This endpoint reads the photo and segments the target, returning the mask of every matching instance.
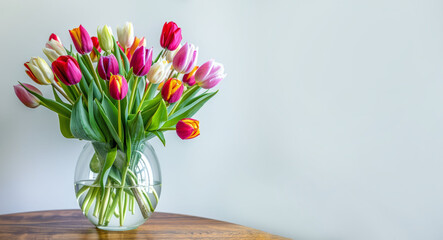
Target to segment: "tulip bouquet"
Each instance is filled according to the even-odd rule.
[[[92,142],[95,152],[90,161],[90,170],[98,175],[92,186],[83,186],[76,194],[85,196],[81,208],[86,215],[93,202],[95,207],[92,213],[100,226],[106,226],[113,214],[119,218],[120,225],[124,224],[127,206],[136,201],[144,217],[148,217],[153,210],[152,201],[143,189],[128,190],[124,187],[137,185],[134,169],[138,160],[133,154],[141,143],[155,137],[165,144],[164,131],[175,131],[181,139],[192,139],[200,134],[199,121],[191,118],[218,91],[209,91],[225,77],[223,66],[213,60],[197,65],[198,48],[189,43],[181,44],[182,38],[181,30],[173,21],[164,24],[159,43],[163,49],[155,56],[152,48],[146,48],[146,39],[135,37],[132,24],[128,23],[122,27],[117,28],[118,42],[114,37],[109,26],[98,27],[97,37],[91,37],[82,25],[69,31],[77,54],[72,47],[66,49],[57,35],[51,35],[43,50],[51,64],[49,65],[41,57],[34,57],[24,64],[28,76],[38,85],[51,85],[54,99],[44,97],[39,89],[29,84],[23,83],[14,86],[15,93],[21,102],[28,107],[35,108],[41,105],[55,112],[58,116],[61,134],[67,138],[76,138]],[[111,191],[107,186],[119,186]],[[154,189],[154,197],[158,197]]]

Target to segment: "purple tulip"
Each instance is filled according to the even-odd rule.
[[[133,73],[137,76],[142,76],[146,75],[149,71],[152,63],[152,60],[153,48],[147,49],[143,46],[139,46],[135,51],[133,55],[131,60],[130,65],[133,69]]]
[[[197,70],[195,74],[195,80],[197,84],[201,87],[205,89],[209,89],[217,85],[222,79],[226,77],[226,75],[224,72],[224,68],[222,64],[216,62],[212,59],[205,63],[200,66]]]
[[[119,73],[119,67],[118,62],[114,55],[110,55],[108,56],[101,56],[98,63],[97,68],[99,74],[101,78],[105,80],[109,80],[111,76],[111,75],[115,75]]]
[[[177,72],[186,74],[192,71],[194,67],[197,62],[198,52],[198,48],[197,48],[193,45],[189,43],[186,43],[177,53],[174,57],[173,62],[173,66],[174,68]]]
[[[26,106],[30,108],[35,108],[39,106],[40,104],[40,100],[36,97],[30,93],[21,85],[14,85],[14,90],[16,95],[22,103]],[[29,84],[23,83],[24,86],[30,90],[40,95],[42,95],[42,93],[35,87]]]

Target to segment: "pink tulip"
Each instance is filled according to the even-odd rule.
[[[199,121],[191,118],[187,118],[180,120],[176,125],[176,132],[179,137],[184,140],[194,138],[200,135],[199,125]]]
[[[212,59],[207,62],[201,65],[198,69],[195,74],[195,80],[197,84],[201,87],[205,89],[209,89],[217,85],[222,79],[226,77],[226,74],[224,74],[224,68],[222,64],[216,62]]]
[[[197,62],[198,52],[198,48],[197,48],[193,45],[189,43],[186,43],[177,53],[174,57],[173,62],[173,66],[176,71],[180,73],[186,73],[184,74],[191,72]]]
[[[72,40],[77,51],[82,55],[91,52],[93,48],[93,43],[89,34],[85,28],[81,25],[77,28],[75,28],[71,30],[69,30]]]
[[[192,86],[196,83],[195,80],[195,72],[197,71],[198,67],[199,66],[195,66],[193,70],[191,72],[184,75],[182,80],[184,81],[182,82],[189,84],[187,85]]]
[[[100,77],[105,80],[109,80],[111,76],[111,75],[115,75],[119,73],[119,66],[117,60],[114,55],[111,55],[107,56],[101,56],[98,63],[97,67],[97,71],[98,71]]]
[[[40,104],[40,100],[36,97],[27,91],[23,86],[19,84],[20,85],[14,85],[14,89],[15,93],[21,102],[26,106],[30,108],[35,108],[39,106]],[[42,95],[41,91],[35,87],[29,84],[23,83],[23,85],[27,87],[30,90],[40,95]]]
[[[142,76],[146,75],[149,71],[151,67],[152,61],[153,48],[147,49],[143,46],[139,46],[135,51],[130,62],[130,65],[133,69],[133,73],[137,76]]]

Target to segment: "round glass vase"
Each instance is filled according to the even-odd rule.
[[[110,148],[107,144],[95,142],[94,143],[88,142],[84,147],[80,155],[76,166],[74,182],[77,200],[81,209],[90,222],[98,228],[103,230],[120,231],[135,229],[146,221],[154,211],[158,203],[161,191],[161,175],[160,168],[157,157],[153,148],[148,141],[144,141],[137,144],[133,144],[129,162],[127,158],[128,153]]]

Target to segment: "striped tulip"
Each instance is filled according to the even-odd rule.
[[[124,49],[131,47],[131,46],[134,42],[134,35],[133,26],[131,22],[126,22],[124,26],[122,27],[117,27],[117,31],[118,39],[119,43],[124,47]]]
[[[187,43],[177,52],[177,53],[174,57],[173,62],[173,66],[176,71],[180,73],[186,73],[184,74],[191,72],[195,65],[197,61],[198,53],[198,48],[196,48],[193,44]]]
[[[161,91],[161,92],[163,99],[169,103],[174,103],[178,101],[182,95],[183,93],[184,87],[181,81],[177,79],[171,78],[169,80],[165,82]]]
[[[55,61],[58,57],[65,55],[67,55],[67,53],[60,40],[58,36],[54,34],[51,34],[48,41],[43,49],[43,51],[44,53],[51,62]]]
[[[181,30],[177,25],[177,24],[171,21],[172,22],[165,22],[165,23],[163,27],[160,42],[160,44],[162,47],[171,51],[175,50],[179,45],[182,39]]]
[[[82,25],[81,25],[77,28],[75,28],[69,31],[73,42],[76,49],[81,55],[91,52],[93,48],[93,44],[90,35]]]
[[[184,140],[194,138],[200,135],[199,122],[200,121],[190,118],[186,118],[181,120],[176,124],[176,132],[179,137]]]
[[[97,34],[100,46],[104,51],[108,52],[112,50],[114,46],[114,41],[112,32],[111,28],[106,25],[102,27],[99,27],[97,30]]]
[[[45,61],[45,60],[39,57],[32,57],[29,62],[27,62],[23,65],[27,68],[26,72],[29,77],[35,82],[38,84],[43,85],[48,85],[54,82],[54,76],[53,72],[49,66]]]
[[[195,74],[195,80],[197,84],[201,87],[205,89],[209,89],[217,85],[222,79],[226,77],[226,75],[224,72],[224,68],[222,64],[216,62],[212,59],[207,62],[201,65],[198,69]]]
[[[105,80],[110,80],[110,77],[119,73],[119,66],[117,60],[115,56],[111,54],[112,55],[106,56],[101,56],[97,65],[97,70],[99,74],[100,77]]]
[[[59,58],[52,63],[52,69],[54,73],[60,81],[69,86],[75,84],[77,84],[82,78],[82,74],[78,63],[76,59],[71,56],[60,56]]]
[[[133,69],[133,73],[137,76],[142,76],[146,75],[149,71],[151,67],[152,62],[153,48],[147,49],[143,46],[137,48],[134,53],[130,62],[130,65]]]
[[[128,90],[128,85],[126,80],[123,76],[119,75],[113,75],[110,77],[109,86],[109,90],[111,97],[117,100],[121,100],[124,99],[127,94]]]
[[[18,84],[19,85],[14,85],[14,90],[16,95],[22,103],[26,106],[30,108],[35,108],[39,106],[40,104],[40,100],[25,89],[22,85]],[[23,83],[24,86],[30,90],[40,95],[42,95],[41,91],[35,87],[29,84]]]
[[[192,86],[196,83],[195,80],[195,72],[197,71],[198,67],[199,66],[195,66],[193,70],[191,72],[184,75],[182,80],[184,81],[182,82],[189,84],[187,85]]]
[[[95,37],[91,37],[91,39],[93,43],[93,45],[100,54],[101,50],[99,43],[98,38],[94,36]],[[98,61],[98,57],[95,51],[91,51],[90,56],[93,62],[97,62]]]
[[[129,61],[131,61],[133,55],[135,51],[138,47],[142,46],[146,47],[146,41],[144,37],[140,38],[135,37],[133,42],[131,46],[131,47],[126,50],[126,55]]]

